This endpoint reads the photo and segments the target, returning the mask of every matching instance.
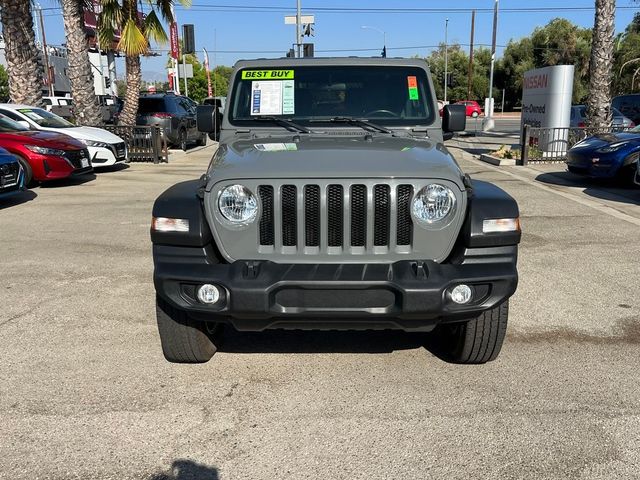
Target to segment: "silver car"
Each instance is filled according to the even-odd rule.
[[[582,128],[586,127],[586,105],[575,105],[571,107],[570,126],[572,128]],[[632,128],[636,126],[632,120],[625,116],[618,110],[612,106],[613,121],[611,126],[616,130],[624,130]]]

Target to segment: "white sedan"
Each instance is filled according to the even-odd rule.
[[[127,161],[127,149],[123,139],[103,129],[92,127],[76,126],[68,121],[50,112],[40,108],[16,104],[0,104],[0,114],[4,115],[30,129],[64,133],[86,144],[94,168],[110,166]]]

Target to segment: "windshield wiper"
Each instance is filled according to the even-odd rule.
[[[346,123],[350,125],[354,125],[359,126],[364,129],[368,131],[374,130],[382,133],[393,134],[393,132],[384,127],[366,120],[343,116],[339,116],[324,120],[316,119],[310,121],[313,122],[319,122],[328,121],[332,123]]]
[[[250,118],[251,120],[267,122],[275,123],[276,124],[289,129],[304,133],[313,133],[311,130],[305,127],[290,120],[271,116],[258,116]]]

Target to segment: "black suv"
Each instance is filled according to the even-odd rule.
[[[189,98],[171,93],[147,94],[140,97],[136,125],[150,125],[163,127],[168,143],[178,146],[185,151],[190,143],[195,143],[200,146],[206,145],[206,134],[198,131],[196,123],[196,103]]]

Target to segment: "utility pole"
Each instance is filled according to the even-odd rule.
[[[473,10],[472,13],[471,25],[470,46],[469,63],[468,78],[468,82],[467,99],[470,100],[472,99],[472,91],[473,73],[474,51],[474,42],[475,24],[475,20],[476,10]]]
[[[445,25],[445,63],[444,86],[444,104],[447,104],[448,70],[448,25],[450,19],[446,18]]]
[[[54,87],[51,74],[46,38],[43,18],[42,9],[38,8],[40,28],[42,35],[42,44],[43,58],[45,70],[45,77],[47,81],[49,96],[54,96]]]
[[[484,129],[485,131],[494,129],[493,110],[493,87],[494,73],[496,50],[497,27],[499,4],[499,0],[495,0],[494,13],[493,26],[492,49],[490,72],[489,92],[488,103],[485,109],[485,116],[486,114]]]
[[[301,8],[301,0],[297,0],[296,26],[296,39],[297,55],[298,59],[302,57],[301,46]]]

